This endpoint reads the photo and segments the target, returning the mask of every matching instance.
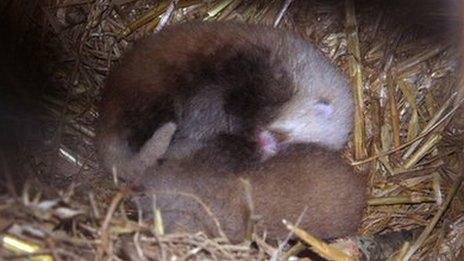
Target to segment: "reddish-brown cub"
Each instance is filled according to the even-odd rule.
[[[142,179],[148,195],[156,194],[156,203],[161,212],[167,232],[183,231],[188,232],[204,231],[211,236],[219,236],[219,230],[199,200],[211,210],[214,217],[218,220],[223,231],[232,242],[243,241],[250,216],[250,206],[242,179],[249,180],[252,189],[251,197],[254,210],[252,214],[258,216],[257,232],[268,231],[268,239],[283,239],[288,232],[282,223],[283,218],[295,223],[303,210],[307,208],[299,226],[316,236],[325,239],[353,235],[360,223],[365,201],[366,184],[364,178],[354,173],[351,167],[342,160],[339,154],[318,146],[299,144],[290,146],[274,157],[265,162],[249,167],[244,171],[233,173],[220,166],[223,161],[227,162],[229,156],[222,160],[223,155],[216,153],[224,148],[215,148],[217,143],[199,151],[191,160],[168,160],[156,167],[149,170]],[[225,145],[220,141],[219,146]]]

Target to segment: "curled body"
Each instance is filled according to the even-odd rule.
[[[222,134],[238,134],[245,135],[256,141],[257,154],[274,155],[281,144],[302,143],[313,143],[335,150],[344,147],[351,130],[353,105],[349,85],[340,71],[311,44],[292,33],[255,25],[211,22],[182,24],[168,27],[162,31],[138,42],[122,58],[119,65],[114,68],[107,77],[100,109],[101,118],[97,134],[98,149],[104,165],[109,169],[129,165],[140,165],[133,159],[162,124],[171,121],[177,123],[177,130],[165,158],[183,158],[202,148],[208,141]]]
[[[283,240],[289,232],[282,223],[283,218],[295,223],[302,214],[299,226],[317,237],[325,239],[354,235],[360,223],[365,204],[366,183],[364,178],[354,173],[351,167],[341,158],[339,154],[316,145],[300,144],[291,145],[268,160],[234,173],[228,172],[225,168],[220,168],[222,155],[215,152],[223,150],[224,143],[219,141],[219,149],[212,144],[200,150],[189,160],[166,160],[161,165],[149,169],[141,180],[145,187],[147,197],[145,199],[146,210],[151,211],[151,195],[156,196],[156,206],[161,212],[166,232],[195,232],[202,231],[211,236],[222,236],[217,225],[218,222],[224,234],[234,243],[243,241],[246,237],[248,225],[256,217],[255,231],[259,233],[266,231],[269,240]],[[251,190],[247,189],[244,180],[249,182]],[[211,158],[211,151],[215,153],[216,157]],[[224,155],[226,161],[229,155]]]

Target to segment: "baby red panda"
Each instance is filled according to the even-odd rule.
[[[296,143],[311,143],[335,150],[343,147],[348,139],[352,124],[353,103],[348,82],[339,70],[312,45],[293,33],[257,25],[212,22],[180,24],[168,27],[162,31],[138,42],[122,58],[119,65],[110,72],[106,81],[100,110],[101,116],[97,139],[99,153],[107,169],[128,167],[130,171],[143,167],[133,159],[158,128],[163,124],[171,121],[176,123],[177,130],[165,158],[183,158],[202,148],[208,141],[220,135],[229,134],[246,136],[253,141],[257,153],[261,159],[274,155],[282,145]]]

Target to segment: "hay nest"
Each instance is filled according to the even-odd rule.
[[[20,50],[21,57],[35,68],[19,70],[20,79],[28,79],[27,86],[42,86],[41,91],[25,95],[34,99],[34,113],[27,112],[13,117],[40,117],[41,143],[21,141],[21,149],[3,150],[4,171],[10,179],[2,189],[3,194],[0,198],[0,225],[2,240],[1,256],[5,258],[35,257],[44,260],[57,259],[173,259],[266,259],[275,257],[276,249],[255,234],[252,245],[232,245],[221,239],[210,239],[201,234],[159,234],[151,224],[144,223],[135,203],[126,198],[125,192],[98,168],[93,144],[94,126],[99,114],[95,108],[106,75],[111,67],[135,40],[158,31],[168,24],[196,20],[232,20],[276,26],[295,31],[316,45],[345,72],[352,82],[356,103],[354,136],[344,153],[360,174],[369,176],[369,199],[360,234],[373,235],[406,229],[421,228],[419,237],[411,242],[401,242],[397,258],[453,260],[463,256],[464,232],[464,197],[462,192],[463,116],[458,114],[462,95],[459,91],[458,64],[460,53],[454,38],[441,30],[438,37],[430,21],[452,25],[454,20],[450,12],[445,16],[436,15],[437,9],[425,9],[415,14],[419,21],[429,21],[424,27],[412,20],[412,5],[406,3],[385,1],[308,1],[182,0],[176,1],[126,0],[62,0],[52,1],[7,0],[0,2],[0,12],[9,28],[1,33],[15,43],[4,50]],[[25,173],[31,178],[19,192],[13,183],[25,183],[18,176]]]

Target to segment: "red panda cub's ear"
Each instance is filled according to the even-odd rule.
[[[319,100],[314,106],[314,108],[316,112],[316,114],[326,119],[329,119],[333,114],[335,109],[331,103],[325,100]]]

